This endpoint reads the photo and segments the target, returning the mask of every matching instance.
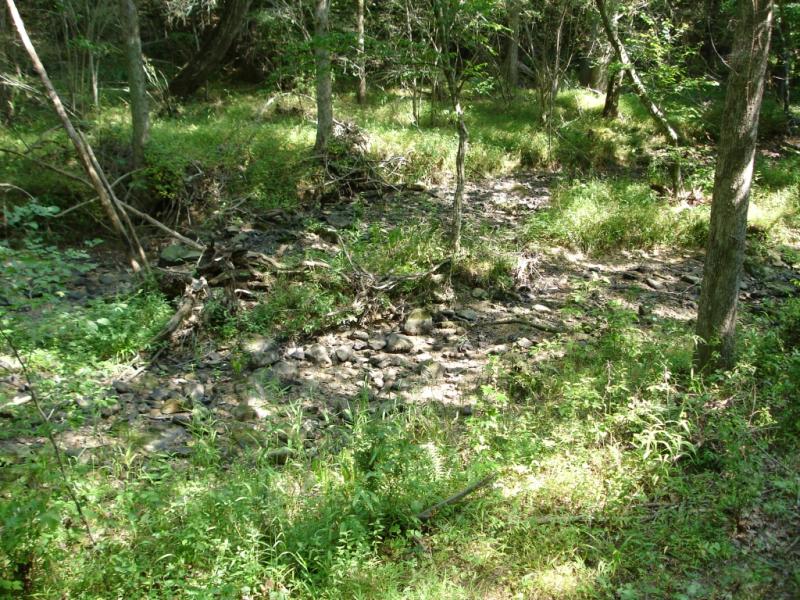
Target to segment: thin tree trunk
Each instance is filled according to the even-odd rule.
[[[99,62],[95,57],[93,53],[89,52],[88,60],[89,64],[90,79],[90,83],[92,95],[92,103],[95,111],[99,111],[100,107],[99,90]]]
[[[129,223],[125,224],[120,218],[120,214],[127,218],[104,174],[87,143],[74,127],[28,35],[23,21],[13,0],[6,0],[11,17],[24,47],[27,52],[51,102],[67,134],[74,146],[81,162],[114,228],[129,246],[132,266],[136,272],[141,268],[139,261],[147,268],[146,255]]]
[[[517,0],[507,0],[506,4],[508,16],[508,29],[505,62],[505,72],[507,84],[511,95],[514,96],[519,85],[519,41],[520,19],[520,7]]]
[[[730,71],[717,158],[709,234],[697,324],[697,334],[700,339],[695,358],[699,369],[729,368],[734,365],[735,336],[737,303],[746,239],[747,217],[757,138],[757,130],[763,92],[773,16],[773,0],[740,0],[739,19],[730,60]]]
[[[440,64],[457,122],[458,145],[456,159],[456,187],[454,192],[453,209],[452,240],[453,260],[451,264],[455,264],[459,258],[461,243],[464,191],[466,182],[465,165],[468,148],[469,136],[461,100],[461,85],[464,81],[459,81],[459,69],[453,57],[459,54],[451,49],[452,40],[450,36],[455,18],[459,9],[457,5],[451,7],[446,15],[442,3],[434,2],[435,27],[433,40],[434,48],[439,56]]]
[[[621,88],[625,71],[620,69],[616,72],[608,77],[606,94],[604,106],[602,114],[604,118],[617,119],[619,112],[619,101],[621,93]]]
[[[779,57],[780,79],[779,93],[784,113],[787,117],[791,116],[791,89],[792,53],[789,47],[791,37],[790,24],[786,17],[784,5],[785,1],[781,0],[779,3],[778,20],[779,22],[776,28],[779,44]]]
[[[322,154],[326,153],[333,129],[332,87],[331,74],[331,62],[327,39],[330,4],[330,0],[317,0],[315,14],[315,55],[316,77],[317,123],[315,152]]]
[[[149,119],[148,102],[146,86],[146,77],[142,52],[138,14],[134,0],[119,0],[119,7],[123,26],[131,111],[132,123],[132,138],[131,145],[134,170],[144,166],[144,148],[149,136]]]
[[[366,102],[367,89],[366,70],[365,43],[365,0],[357,0],[357,46],[358,62],[359,82],[357,96],[358,103],[362,105]]]
[[[10,59],[8,48],[10,47],[10,31],[7,23],[5,10],[0,10],[0,75],[9,73],[12,69],[12,62]],[[0,80],[0,120],[5,124],[9,125],[13,120],[15,112],[14,107],[14,87]]]
[[[415,125],[419,125],[420,109],[420,97],[417,77],[415,73],[411,78],[412,106],[412,118]],[[406,32],[410,50],[412,62],[415,62],[416,53],[414,49],[414,41],[413,28],[411,14],[410,0],[405,0],[406,26]]]
[[[181,71],[169,84],[169,93],[182,99],[194,93],[204,85],[212,74],[218,71],[232,45],[238,36],[246,22],[252,0],[227,0],[218,8],[220,20],[209,35],[204,40],[198,52]]]
[[[464,117],[464,113],[460,102],[456,98],[455,105],[455,110],[457,118],[458,144],[456,159],[456,186],[454,194],[453,217],[453,229],[452,233],[453,245],[453,255],[457,258],[460,254],[463,213],[463,202],[466,179],[465,172],[465,164],[468,147],[469,136]]]

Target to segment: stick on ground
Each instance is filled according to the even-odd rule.
[[[434,505],[416,515],[417,519],[423,522],[429,521],[438,511],[447,506],[455,504],[459,502],[469,495],[482,488],[487,486],[493,482],[497,477],[497,473],[491,473],[490,475],[470,485],[461,491]]]

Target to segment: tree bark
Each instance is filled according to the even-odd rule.
[[[520,7],[517,0],[507,0],[506,4],[508,16],[508,27],[507,42],[504,68],[505,72],[506,80],[511,95],[514,95],[519,85],[519,41],[520,19]]]
[[[232,45],[246,23],[252,0],[226,0],[219,8],[220,20],[210,34],[206,36],[197,53],[169,84],[169,93],[180,98],[185,98],[191,95],[204,85],[212,74],[219,69]]]
[[[357,0],[357,46],[358,62],[359,82],[357,96],[358,103],[361,105],[365,104],[367,92],[366,68],[365,45],[365,0]]]
[[[621,93],[621,88],[624,77],[624,70],[620,69],[617,72],[610,75],[608,77],[605,101],[602,114],[604,118],[617,119],[619,112],[619,101]]]
[[[6,20],[6,11],[0,8],[0,76],[11,72],[11,63],[8,50],[10,32]],[[13,121],[14,113],[14,88],[6,82],[0,81],[0,121],[8,125]]]
[[[28,35],[23,21],[13,0],[6,0],[12,21],[38,75],[49,99],[76,151],[94,189],[114,228],[129,246],[131,263],[135,271],[148,264],[144,251],[139,243],[135,232],[129,222],[93,153],[91,148],[82,136],[74,127]]]
[[[716,168],[709,234],[696,332],[700,340],[695,357],[697,367],[702,370],[714,370],[733,366],[734,360],[737,303],[746,239],[747,216],[754,163],[759,115],[763,95],[773,16],[773,0],[739,0],[739,16],[730,63],[730,69]]]
[[[315,21],[315,56],[316,78],[317,124],[315,148],[316,152],[322,154],[326,153],[333,129],[332,85],[331,74],[331,62],[327,39],[329,24],[330,0],[316,0]]]
[[[120,12],[124,35],[124,42],[127,65],[128,78],[132,123],[132,138],[131,145],[134,170],[144,166],[144,148],[149,136],[149,118],[145,71],[141,45],[141,40],[137,10],[134,0],[119,0]]]
[[[787,117],[791,117],[791,84],[792,62],[792,52],[789,46],[791,38],[790,24],[786,16],[784,7],[785,1],[779,1],[778,24],[776,28],[779,46],[778,50],[779,86],[779,98],[782,105],[784,113]]]

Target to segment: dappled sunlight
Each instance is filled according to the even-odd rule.
[[[553,599],[567,599],[584,597],[585,593],[592,588],[593,581],[596,576],[594,570],[589,568],[581,562],[576,560],[555,565],[525,574],[521,579],[521,587],[524,591],[525,597],[538,600]]]

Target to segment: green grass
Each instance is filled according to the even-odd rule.
[[[607,178],[562,183],[554,192],[550,209],[533,214],[527,225],[526,238],[529,242],[540,244],[553,242],[591,253],[599,253],[622,249],[649,248],[660,246],[676,246],[696,247],[702,245],[706,236],[708,212],[705,207],[691,208],[677,206],[665,198],[657,196],[647,184],[623,178]]]
[[[339,426],[313,454],[304,454],[298,419],[289,406],[286,444],[300,451],[284,468],[272,465],[268,445],[242,451],[238,459],[222,458],[218,424],[208,421],[192,427],[194,454],[187,464],[140,458],[123,444],[103,467],[75,466],[77,481],[100,541],[93,549],[77,550],[83,538],[64,493],[47,472],[16,464],[6,471],[4,513],[3,578],[13,579],[13,560],[31,560],[36,596],[185,598],[294,597],[433,598],[536,597],[546,598],[734,597],[765,598],[777,590],[798,591],[800,573],[778,546],[747,550],[756,540],[734,542],[733,532],[740,519],[754,518],[778,530],[791,513],[800,484],[792,441],[798,432],[797,382],[800,378],[800,352],[795,335],[800,312],[796,302],[776,309],[777,322],[758,321],[745,331],[740,368],[722,379],[703,382],[690,375],[691,333],[679,322],[642,327],[633,313],[611,306],[589,315],[598,322],[590,341],[558,340],[525,354],[508,355],[488,371],[473,417],[464,422],[421,407],[388,417],[369,414],[355,402],[350,425]],[[492,469],[500,474],[495,486],[441,512],[422,528],[413,515]]]

